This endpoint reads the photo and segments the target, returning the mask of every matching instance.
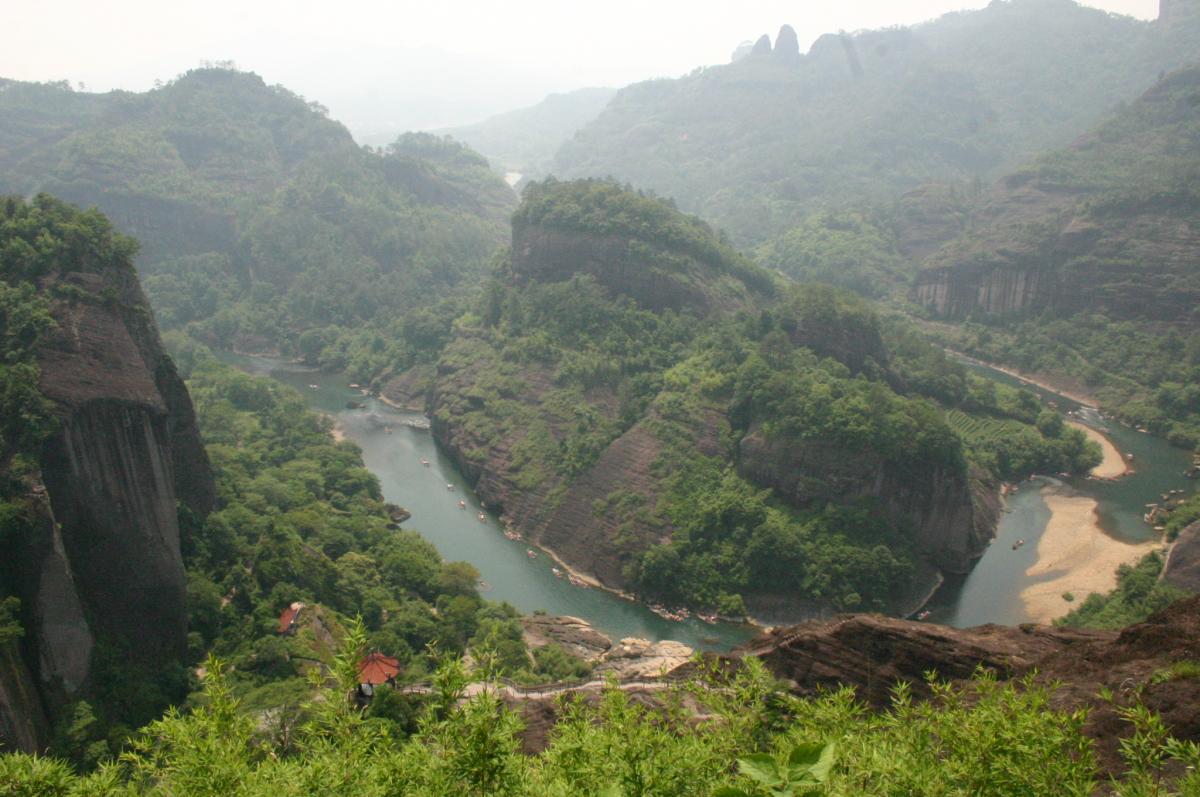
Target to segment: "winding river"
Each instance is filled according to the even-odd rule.
[[[968,368],[1003,383],[1029,389],[1041,395],[1043,402],[1055,401],[1061,411],[1075,411],[1077,419],[1104,433],[1122,454],[1133,454],[1132,472],[1114,481],[1075,477],[1061,480],[1038,478],[1007,498],[994,542],[967,576],[948,580],[930,602],[928,620],[958,627],[969,627],[986,623],[1014,625],[1032,620],[1020,595],[1025,589],[1052,578],[1055,574],[1030,575],[1026,572],[1037,562],[1039,541],[1052,515],[1037,483],[1054,483],[1066,495],[1079,495],[1096,501],[1097,526],[1112,538],[1129,543],[1145,543],[1159,537],[1142,519],[1148,503],[1155,502],[1171,489],[1191,489],[1195,484],[1183,474],[1192,461],[1189,453],[1158,438],[1101,418],[1096,412],[1068,398],[976,362],[964,362]],[[1014,550],[1017,540],[1024,540],[1024,544]]]
[[[362,448],[364,463],[379,479],[385,499],[406,508],[413,516],[403,527],[416,530],[433,543],[447,560],[467,560],[480,571],[483,597],[509,603],[525,614],[543,610],[550,614],[581,617],[611,638],[638,637],[654,641],[673,639],[697,649],[725,651],[753,637],[757,630],[748,625],[727,623],[709,625],[693,618],[679,622],[665,620],[642,605],[602,590],[575,586],[553,574],[551,558],[528,543],[509,540],[502,533],[497,516],[484,510],[450,460],[438,449],[429,431],[410,424],[424,425],[424,415],[401,412],[349,388],[342,375],[321,372],[276,360],[222,353],[220,359],[253,374],[272,377],[301,391],[314,409],[333,416],[343,434]],[[363,402],[365,409],[347,409],[347,401]],[[536,559],[528,556],[529,549],[539,554]],[[459,509],[459,500],[466,501],[466,509]],[[486,522],[478,521],[482,511]]]
[[[575,586],[553,575],[551,558],[526,543],[505,539],[495,516],[483,510],[460,474],[437,448],[420,415],[398,411],[351,388],[342,376],[266,358],[221,354],[221,359],[246,371],[276,379],[301,391],[314,409],[333,416],[342,432],[362,448],[365,465],[379,478],[385,498],[413,512],[406,525],[430,540],[447,559],[468,561],[480,571],[485,597],[509,603],[526,614],[537,611],[581,617],[612,638],[635,636],[652,640],[675,639],[698,649],[727,650],[755,635],[752,627],[736,624],[708,625],[694,619],[678,622],[666,621],[643,606],[604,591]],[[1037,544],[1051,517],[1050,508],[1034,483],[1008,498],[995,541],[968,576],[948,580],[929,602],[929,620],[964,628],[990,622],[1012,625],[1030,620],[1019,593],[1048,576],[1031,576],[1026,572],[1037,560]],[[1109,535],[1128,542],[1149,541],[1155,534],[1142,520],[1145,505],[1171,489],[1191,487],[1183,472],[1191,461],[1189,455],[1162,440],[1115,424],[1110,426],[1086,408],[1077,417],[1107,434],[1121,452],[1134,454],[1134,472],[1114,482],[1079,478],[1054,481],[1060,490],[1096,500],[1099,526]],[[967,366],[1005,383],[1031,387],[1012,376],[978,364]],[[1077,402],[1035,387],[1045,402],[1054,399],[1062,410],[1081,410]],[[365,409],[347,409],[348,400],[365,403]],[[1017,539],[1026,543],[1014,549]]]

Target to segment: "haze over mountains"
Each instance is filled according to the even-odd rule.
[[[1041,149],[1063,144],[1100,119],[1119,99],[1132,99],[1159,75],[1196,57],[1194,20],[1143,23],[1064,2],[1016,1],[944,17],[913,28],[824,36],[803,56],[789,27],[769,51],[763,41],[749,57],[677,80],[652,81],[623,88],[602,114],[561,148],[552,170],[559,177],[611,176],[675,198],[685,210],[699,213],[730,232],[740,245],[755,244],[782,232],[816,208],[864,199],[886,200],[931,180],[991,180]]]
[[[897,794],[1193,794],[1200,790],[1200,629],[1195,612],[1200,536],[1200,360],[1200,0],[1163,0],[1157,20],[1141,21],[1060,0],[1000,0],[915,26],[825,34],[805,50],[791,26],[737,46],[730,63],[614,88],[577,89],[449,131],[400,133],[383,147],[363,146],[319,103],[226,64],[196,68],[148,91],[98,93],[0,77],[0,741],[34,755],[0,753],[0,785],[50,794],[604,795]],[[1014,627],[961,631],[923,623],[987,565],[994,603],[1025,602],[1034,588],[1044,613],[1004,616]],[[586,621],[614,604],[657,637],[613,641]],[[492,580],[480,550],[515,552],[519,589]],[[962,352],[1042,379],[1036,392],[962,360]],[[301,390],[236,370],[231,362],[288,370]],[[550,597],[585,619],[517,612]],[[704,660],[660,631],[687,622]],[[796,623],[728,653],[757,624]],[[1031,617],[1078,628],[1015,627]]]

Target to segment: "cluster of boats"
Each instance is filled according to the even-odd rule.
[[[648,607],[652,612],[661,617],[670,621],[679,622],[690,618],[692,615],[691,611],[685,607],[681,607],[674,610],[668,609],[661,604],[650,604]],[[715,624],[719,621],[716,613],[704,613],[696,612],[696,618],[708,624]]]
[[[1165,522],[1170,516],[1173,509],[1183,502],[1185,490],[1180,489],[1173,489],[1161,495],[1161,502],[1146,503],[1145,507],[1148,511],[1143,515],[1143,521],[1158,531],[1163,531],[1165,527]]]
[[[556,578],[565,579],[573,586],[585,589],[591,588],[586,581],[572,573],[565,572],[555,566],[551,568],[552,573]]]

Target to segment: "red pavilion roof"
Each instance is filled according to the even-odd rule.
[[[397,659],[378,652],[374,652],[367,655],[358,665],[359,683],[377,685],[385,683],[398,675],[400,671],[400,663]]]
[[[285,634],[291,629],[292,625],[296,620],[304,606],[302,602],[292,602],[280,615],[277,633],[281,634]]]

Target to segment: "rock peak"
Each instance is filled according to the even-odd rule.
[[[766,56],[771,54],[772,50],[771,42],[767,34],[763,34],[755,43],[750,54],[752,57],[757,56]]]
[[[800,59],[799,43],[796,32],[790,25],[785,24],[780,29],[776,39],[772,55],[778,60],[790,63],[798,63]]]

